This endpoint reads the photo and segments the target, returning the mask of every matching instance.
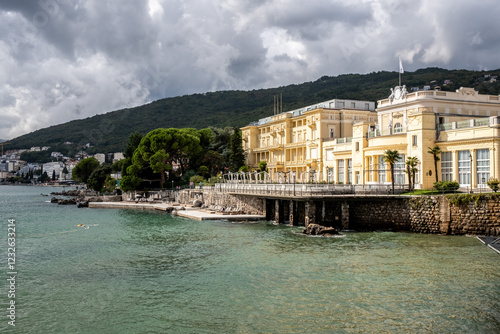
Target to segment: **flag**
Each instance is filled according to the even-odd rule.
[[[400,57],[399,59],[399,73],[402,73],[400,74],[404,73],[404,71],[402,61]]]

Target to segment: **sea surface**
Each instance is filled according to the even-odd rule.
[[[500,255],[472,237],[383,232],[362,233],[348,232],[337,238],[308,237],[301,234],[301,227],[275,226],[271,222],[235,223],[224,221],[196,221],[155,212],[111,209],[81,209],[48,203],[49,197],[40,195],[62,188],[12,186],[0,186],[0,289],[0,333],[273,333],[500,333]],[[8,219],[15,219],[15,298],[9,298],[8,237]],[[15,327],[8,324],[11,300],[15,301]]]

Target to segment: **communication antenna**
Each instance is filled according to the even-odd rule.
[[[277,97],[276,95],[272,96],[274,97],[274,115],[278,114],[277,113]]]
[[[273,105],[273,114],[275,115],[283,113],[283,97],[281,92],[279,95],[274,95],[273,98],[274,98]]]

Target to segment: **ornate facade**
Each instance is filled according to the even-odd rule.
[[[247,156],[247,163],[250,168],[257,169],[259,161],[266,161],[268,171],[275,182],[286,178],[290,182],[323,182],[361,184],[387,184],[391,182],[391,174],[382,157],[387,149],[397,150],[402,157],[395,167],[395,184],[408,184],[404,161],[409,157],[416,157],[418,161],[416,180],[417,188],[431,188],[436,179],[433,155],[427,153],[431,147],[439,146],[442,152],[437,166],[439,180],[458,181],[462,188],[486,187],[486,182],[492,177],[500,178],[500,101],[498,95],[483,95],[471,88],[461,88],[455,92],[433,91],[429,90],[408,93],[404,87],[396,87],[387,99],[379,100],[376,111],[372,101],[332,100],[262,119],[242,129],[243,143]]]

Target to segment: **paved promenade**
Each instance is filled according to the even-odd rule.
[[[265,216],[263,215],[234,214],[223,214],[202,210],[180,210],[176,212],[178,216],[189,218],[197,220],[218,220],[241,221],[248,221],[265,220]]]
[[[241,221],[248,221],[265,220],[265,215],[233,214],[224,214],[213,211],[190,207],[190,206],[166,204],[143,203],[127,202],[89,202],[89,208],[108,208],[129,209],[150,210],[167,211],[176,210],[177,216],[198,220],[218,220]]]

